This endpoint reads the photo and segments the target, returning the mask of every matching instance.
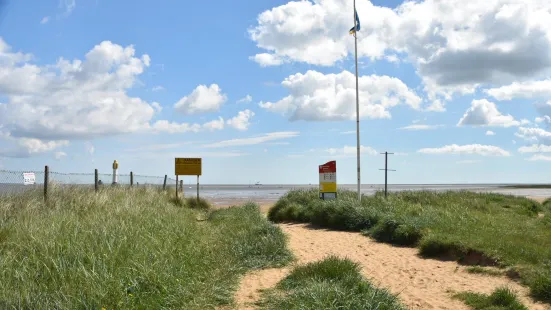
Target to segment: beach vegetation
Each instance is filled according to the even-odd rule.
[[[52,186],[46,204],[40,191],[0,196],[0,309],[213,309],[221,305],[231,305],[241,276],[252,269],[283,266],[292,259],[281,230],[264,218],[255,203],[226,209],[205,211],[205,205],[193,205],[190,199],[174,204],[173,193],[145,187],[129,189],[120,187],[106,188],[97,193],[82,187],[58,187]],[[205,221],[196,220],[199,213],[205,215]]]
[[[261,309],[315,310],[320,309],[358,309],[399,310],[406,309],[399,301],[397,297],[384,289],[375,287],[360,274],[360,268],[358,264],[348,259],[339,258],[335,256],[330,256],[322,260],[295,267],[288,276],[278,283],[276,287],[263,292],[262,300],[257,303]]]
[[[363,196],[360,204],[354,191],[339,191],[337,200],[320,200],[317,189],[289,191],[269,210],[268,219],[277,222],[299,222],[339,230],[358,231],[379,241],[401,246],[418,247],[420,256],[445,260],[454,260],[461,264],[483,266],[491,266],[499,268],[515,267],[514,275],[531,288],[531,293],[535,298],[551,302],[551,226],[549,220],[551,216],[548,206],[527,198],[493,193],[477,193],[466,191],[409,191],[390,193],[386,199],[381,191],[372,196]]]

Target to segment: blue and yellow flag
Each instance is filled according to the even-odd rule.
[[[356,27],[352,27],[349,31],[350,34],[354,34],[358,31],[360,30],[360,22],[359,18],[357,14],[357,13],[356,9],[355,11]]]

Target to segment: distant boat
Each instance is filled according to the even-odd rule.
[[[261,185],[263,185],[258,181],[254,184],[260,186]]]

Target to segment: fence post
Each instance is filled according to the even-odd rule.
[[[176,198],[178,198],[178,175],[176,175],[176,187],[175,185],[176,192],[175,190],[176,194]]]
[[[48,192],[49,174],[49,167],[47,166],[45,166],[44,179],[44,200],[47,201],[48,196]]]
[[[184,190],[183,184],[183,180],[180,180],[180,191],[183,192]]]
[[[167,175],[164,176],[163,191],[166,190],[167,176]]]
[[[133,173],[131,170],[130,175],[130,185],[132,188],[133,184]]]
[[[98,179],[99,181],[98,169],[95,169],[94,176],[94,182],[95,192],[98,192],[99,188]]]

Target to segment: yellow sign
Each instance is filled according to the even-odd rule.
[[[202,159],[200,158],[175,158],[175,175],[196,175],[198,176],[202,174]]]
[[[320,192],[325,193],[333,193],[337,192],[337,184],[334,182],[320,182]]]

